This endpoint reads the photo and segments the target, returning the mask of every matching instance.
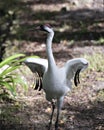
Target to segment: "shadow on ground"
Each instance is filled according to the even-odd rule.
[[[35,6],[39,5],[39,3],[31,0],[30,2],[25,2],[24,4],[25,10],[22,11],[22,15],[18,16],[20,17],[20,28],[19,28],[15,37],[19,38],[22,40],[34,41],[41,42],[43,41],[43,35],[42,37],[39,31],[38,33],[35,29],[38,25],[48,23],[53,27],[56,33],[55,34],[54,42],[60,42],[60,40],[73,40],[77,41],[90,40],[98,40],[102,37],[104,36],[104,27],[103,23],[104,19],[104,14],[102,10],[94,9],[90,9],[86,8],[73,10],[66,10],[68,9],[63,10],[63,6],[61,7],[59,11],[53,10],[51,12],[51,8],[50,10],[45,10],[45,8],[43,6],[41,10],[34,10],[31,7],[34,5],[34,8],[35,9]],[[53,4],[54,6],[60,3],[63,4],[63,1],[59,2],[60,1],[53,3],[55,2],[46,2],[42,1],[41,3],[39,0],[40,4],[45,3],[43,4],[45,5],[49,4],[49,5]],[[57,8],[57,5],[56,7],[53,8]],[[69,5],[70,7],[70,4]]]
[[[60,126],[60,129],[69,130],[69,129],[72,130],[103,130],[104,126],[104,102],[97,102],[95,105],[89,102],[87,105],[83,104],[76,105],[70,105],[70,104],[66,102],[64,105],[63,110],[62,108],[61,120],[65,120],[63,119],[66,118],[66,121],[62,124],[58,125]],[[41,116],[41,119],[38,123],[38,119],[36,122],[36,118],[34,123],[31,121],[27,123],[26,122],[22,122],[22,124],[12,124],[12,121],[11,123],[6,120],[0,120],[0,130],[33,130],[42,130],[40,129],[46,130],[48,125],[48,122],[50,114],[48,112],[48,114],[44,111],[46,108],[47,103],[46,103],[39,107],[41,108],[42,107],[44,108],[41,110],[35,109],[35,105],[33,108],[28,106],[23,112],[21,110],[21,114],[24,113],[27,115],[28,120],[32,120],[30,119],[32,115],[29,116],[28,114],[29,112],[30,111],[34,109],[34,119],[35,117],[35,112],[37,113],[41,113],[41,115],[39,117]],[[62,112],[64,111],[68,112],[66,113]],[[53,129],[54,129],[54,124],[53,127],[52,125]],[[17,115],[18,117],[18,113],[16,113]],[[42,112],[39,112],[40,111]]]

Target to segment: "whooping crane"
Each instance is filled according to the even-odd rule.
[[[52,112],[48,129],[49,130],[51,129],[52,120],[55,107],[55,100],[57,103],[57,115],[55,125],[55,130],[59,129],[58,128],[58,124],[60,112],[61,109],[63,104],[64,96],[72,89],[71,85],[72,87],[71,79],[75,78],[74,79],[74,82],[76,86],[79,82],[79,73],[84,70],[88,67],[88,62],[86,59],[82,58],[75,58],[67,61],[64,66],[60,68],[57,66],[55,61],[54,58],[52,50],[52,41],[54,36],[54,32],[50,25],[42,25],[38,28],[41,30],[46,32],[47,33],[46,46],[46,51],[47,59],[37,58],[27,58],[25,62],[26,65],[30,68],[33,73],[37,73],[39,78],[38,79],[36,82],[36,86],[35,89],[37,89],[41,90],[42,87],[46,95],[46,99],[51,102],[52,106]]]

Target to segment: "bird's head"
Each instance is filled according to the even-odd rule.
[[[48,24],[44,24],[46,25],[40,25],[39,28],[41,31],[44,31],[48,33],[54,32],[53,31],[52,27]]]

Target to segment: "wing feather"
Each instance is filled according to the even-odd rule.
[[[24,62],[30,69],[33,73],[37,73],[36,72],[41,76],[43,76],[44,72],[47,70],[48,66],[48,61],[46,59],[38,58],[27,58]]]
[[[47,71],[48,65],[48,61],[46,59],[38,58],[27,58],[24,62],[30,69],[32,72],[36,74],[35,79],[35,90],[39,89],[38,90],[40,91],[42,87],[42,82],[43,74]]]
[[[79,78],[79,73],[84,70],[88,67],[88,61],[86,59],[82,58],[74,58],[74,59],[67,61],[66,65],[65,63],[66,75],[67,79],[71,80],[74,76],[74,82],[77,87],[78,82],[79,83],[80,83]]]

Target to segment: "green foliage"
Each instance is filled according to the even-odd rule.
[[[27,85],[26,84],[16,72],[15,71],[22,65],[20,64],[23,60],[24,62],[24,57],[23,59],[24,54],[16,54],[12,56],[11,56],[0,63],[0,90],[3,89],[5,89],[9,91],[11,95],[12,94],[15,98],[16,94],[16,86],[19,84],[24,87],[25,91],[27,89]],[[20,58],[21,57],[23,58]]]
[[[24,9],[26,14],[26,12],[25,8],[27,8],[24,1],[18,0],[3,0],[5,1],[0,1],[0,61],[2,61],[2,59],[3,59],[6,52],[6,49],[11,46],[13,46],[13,42],[16,38],[19,39],[19,37],[17,33],[18,33],[19,28],[21,28],[20,25],[20,18],[19,20],[20,16],[24,13]],[[8,43],[9,40],[9,45]],[[10,54],[9,57],[11,54],[10,52]]]
[[[100,101],[104,102],[104,90],[100,90],[97,96],[97,100]]]
[[[104,38],[103,37],[99,38],[99,40],[95,43],[98,45],[104,45]]]
[[[89,62],[89,69],[93,71],[102,71],[103,73],[104,69],[104,54],[102,53],[95,53],[91,55],[85,55],[85,57]]]

